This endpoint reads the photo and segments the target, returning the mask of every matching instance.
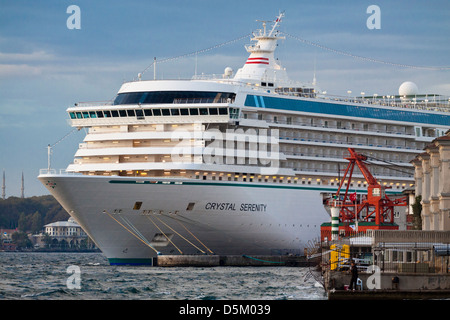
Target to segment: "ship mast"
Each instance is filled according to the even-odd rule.
[[[281,20],[284,16],[284,11],[282,14],[281,12],[275,21],[274,22],[276,23],[274,23],[272,28],[268,36],[268,37],[272,37],[273,34],[275,30],[281,21]],[[265,32],[265,24],[264,26],[264,34]]]

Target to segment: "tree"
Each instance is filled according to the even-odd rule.
[[[15,243],[19,249],[26,248],[30,248],[32,247],[32,243],[28,236],[25,232],[16,232],[12,234],[12,239],[13,243]]]
[[[50,248],[52,244],[52,238],[48,233],[44,233],[43,240],[43,241],[48,249],[49,248]]]
[[[31,220],[31,231],[34,235],[35,234],[39,233],[42,229],[43,226],[42,215],[37,211],[32,215]]]
[[[25,232],[30,230],[30,221],[28,215],[27,215],[23,212],[21,212],[18,221],[18,229],[21,231]]]
[[[17,228],[24,232],[29,231],[38,232],[42,229],[44,225],[52,222],[66,220],[70,217],[68,214],[56,200],[53,196],[49,195],[44,196],[32,197],[26,198],[10,197],[4,200],[0,201],[0,228],[4,228],[13,229]],[[41,215],[41,225],[38,229],[39,219],[37,212]]]

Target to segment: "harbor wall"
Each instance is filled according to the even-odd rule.
[[[369,290],[369,286],[374,287],[379,280],[378,290],[397,290],[401,291],[422,290],[450,290],[450,274],[411,273],[389,273],[371,274],[359,273],[358,278],[362,280],[363,290]],[[350,285],[351,275],[345,272],[337,271],[328,271],[325,275],[326,287],[330,289],[333,288],[337,290],[344,290],[344,286]],[[378,280],[374,278],[378,276]]]
[[[258,256],[236,255],[229,255],[225,256],[217,255],[161,255],[156,258],[156,266],[163,267],[203,267],[226,266],[283,266],[302,267],[311,265],[311,263],[307,261],[305,257],[299,256]]]

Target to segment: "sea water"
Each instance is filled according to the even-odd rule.
[[[172,267],[128,266],[110,266],[102,253],[40,253],[0,252],[0,299],[7,300],[94,300],[241,300],[326,300],[326,294],[318,278],[311,276],[311,270],[306,267]]]

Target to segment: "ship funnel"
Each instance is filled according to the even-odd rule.
[[[238,70],[234,78],[234,79],[263,85],[270,83],[273,87],[275,83],[288,80],[286,72],[277,62],[274,57],[274,52],[277,46],[278,39],[284,39],[284,37],[279,36],[276,29],[284,15],[282,12],[273,23],[272,28],[268,32],[266,25],[268,21],[262,21],[263,25],[263,29],[254,32],[251,40],[257,43],[245,46],[246,49],[250,54],[244,66]]]

